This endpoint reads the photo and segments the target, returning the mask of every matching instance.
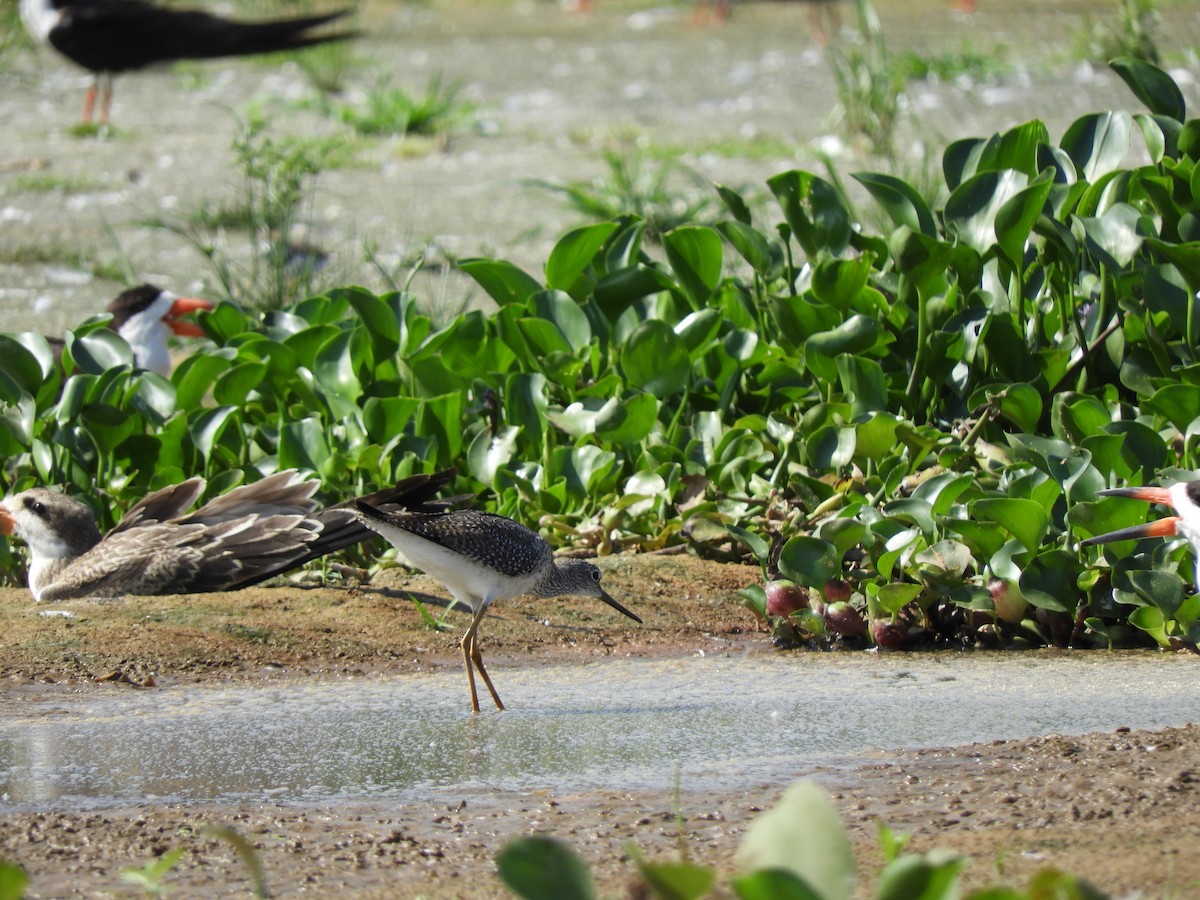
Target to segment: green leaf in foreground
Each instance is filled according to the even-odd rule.
[[[564,843],[555,839],[535,836],[516,839],[508,843],[501,851],[497,858],[498,873],[505,884],[519,896],[531,900],[585,900],[594,896],[591,880],[586,866],[574,850]]]
[[[0,862],[0,900],[20,900],[28,883],[28,879],[22,868],[14,863]]]
[[[749,875],[760,871],[783,870],[813,889],[813,895],[829,900],[847,900],[851,895],[856,873],[854,856],[847,836],[833,803],[822,789],[810,782],[801,781],[791,786],[775,807],[759,816],[750,824],[738,853],[739,867]],[[747,898],[761,895],[746,893]]]

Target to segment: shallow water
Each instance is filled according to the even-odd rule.
[[[1200,702],[1195,660],[1189,656],[1088,654],[1015,655],[758,654],[663,661],[625,661],[492,672],[509,711],[471,718],[462,672],[269,687],[194,688],[132,692],[72,704],[47,716],[0,716],[0,810],[75,809],[146,803],[225,801],[251,798],[326,804],[376,798],[418,798],[468,788],[581,790],[619,785],[626,789],[670,788],[677,776],[689,790],[727,790],[819,764],[848,763],[859,752],[1132,727],[1160,727],[1193,721]]]

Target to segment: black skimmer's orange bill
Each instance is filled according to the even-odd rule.
[[[112,76],[158,63],[187,59],[209,59],[286,51],[353,37],[353,32],[315,34],[311,31],[348,14],[349,8],[330,13],[276,21],[232,21],[202,11],[162,8],[140,0],[21,0],[20,13],[26,28],[37,43],[48,44],[69,59],[93,73],[94,79],[85,103],[84,122],[91,122],[98,92],[102,92],[99,122],[107,122],[112,98]]]
[[[207,300],[179,296],[150,284],[145,284],[123,291],[105,309],[113,316],[108,325],[129,344],[133,352],[136,366],[168,377],[171,369],[169,341],[172,334],[185,337],[204,337],[204,332],[195,322],[184,317],[196,312],[212,310],[214,305]],[[61,358],[64,342],[62,338],[48,337],[48,341],[57,358]]]
[[[1097,492],[1100,497],[1126,497],[1171,507],[1177,514],[1143,524],[1120,529],[1080,541],[1080,546],[1089,546],[1126,540],[1135,540],[1148,537],[1167,537],[1179,534],[1187,538],[1194,548],[1200,550],[1200,481],[1177,483],[1168,488],[1154,486],[1108,489]]]
[[[150,284],[143,284],[122,293],[108,305],[107,310],[113,316],[110,325],[132,348],[137,366],[169,376],[171,364],[168,343],[171,334],[183,337],[204,337],[204,332],[195,321],[183,317],[196,312],[213,310],[213,304],[207,300],[179,296]]]
[[[455,599],[469,608],[474,616],[459,643],[467,673],[473,714],[480,712],[474,674],[477,670],[498,709],[505,709],[485,669],[477,642],[477,631],[483,615],[493,602],[528,593],[547,599],[567,595],[596,597],[639,624],[642,620],[609,595],[600,585],[601,571],[585,560],[569,559],[557,563],[546,540],[510,518],[471,509],[429,512],[407,510],[387,511],[365,499],[355,502],[363,523],[387,539],[407,562],[444,584]]]
[[[198,477],[155,491],[133,506],[111,531],[101,536],[90,508],[78,500],[45,488],[34,488],[5,499],[0,506],[0,534],[16,534],[27,544],[30,553],[29,588],[38,602],[90,597],[225,591],[248,587],[373,535],[361,522],[350,502],[318,510],[312,498],[319,482],[301,480],[289,469],[214,498],[192,513],[186,512],[203,492],[205,481]],[[363,499],[392,511],[408,508],[435,510],[445,506],[433,498],[455,476],[453,469],[430,475],[416,475]]]

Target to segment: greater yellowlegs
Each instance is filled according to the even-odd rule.
[[[1187,539],[1196,557],[1196,582],[1200,590],[1200,481],[1176,482],[1169,487],[1150,486],[1108,489],[1097,492],[1100,496],[1113,497],[1127,497],[1171,507],[1177,514],[1143,524],[1113,531],[1081,541],[1079,546],[1088,546],[1125,540],[1135,540],[1147,537],[1170,537],[1178,534]]]
[[[459,642],[470,687],[473,714],[480,713],[474,674],[477,669],[498,709],[505,709],[483,664],[476,633],[484,613],[493,602],[529,593],[544,598],[572,595],[596,597],[639,624],[642,620],[610,596],[600,585],[601,571],[590,562],[576,559],[556,561],[548,543],[533,531],[506,517],[470,509],[426,513],[406,511],[388,513],[365,501],[357,502],[364,523],[391,542],[407,562],[441,582],[456,600],[470,608],[473,619]]]
[[[30,549],[29,586],[37,602],[89,597],[221,591],[243,589],[370,536],[350,502],[318,510],[312,496],[320,482],[300,480],[294,470],[280,472],[216,497],[192,513],[185,512],[203,493],[204,479],[195,478],[152,492],[132,507],[113,530],[101,537],[91,509],[80,500],[43,488],[34,488],[5,499],[0,506],[0,534],[17,534]],[[454,475],[453,469],[432,475],[415,475],[364,499],[391,511],[404,508],[435,510],[441,505],[431,499]]]

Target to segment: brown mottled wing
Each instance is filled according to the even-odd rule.
[[[375,537],[376,533],[362,524],[353,511],[357,502],[364,501],[390,512],[408,509],[431,511],[443,509],[463,499],[459,497],[437,500],[437,494],[456,476],[456,470],[451,468],[432,474],[423,474],[411,476],[384,490],[322,509],[311,516],[320,526],[320,533],[306,545],[302,554],[284,566],[274,569],[263,568],[256,573],[247,572],[231,589],[250,587],[283,572],[366,539]]]
[[[110,538],[121,532],[125,532],[152,523],[160,523],[178,519],[195,503],[204,489],[205,481],[201,478],[192,478],[175,485],[171,485],[149,494],[129,509],[112,531],[106,537]]]

